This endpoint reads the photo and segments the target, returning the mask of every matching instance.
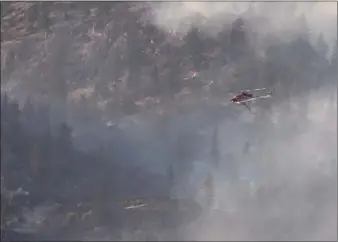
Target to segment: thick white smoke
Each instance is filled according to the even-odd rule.
[[[214,176],[215,198],[214,211],[225,211],[229,220],[232,212],[236,212],[236,217],[230,226],[226,221],[218,219],[219,212],[208,212],[192,225],[186,235],[188,239],[207,240],[250,240],[255,238],[286,239],[337,240],[337,223],[336,219],[337,211],[336,186],[337,148],[337,94],[335,90],[320,89],[305,97],[295,97],[292,101],[292,111],[288,108],[291,103],[280,103],[275,105],[269,117],[262,118],[257,115],[256,120],[250,126],[251,131],[246,130],[244,122],[226,120],[221,126],[219,137],[219,144],[221,152],[221,163],[217,170],[198,165],[194,171],[196,184],[203,187],[201,183],[204,179],[202,170],[206,171],[210,169]],[[242,206],[246,195],[252,196],[259,187],[271,188],[270,192],[264,199],[267,203],[263,209],[255,205]],[[229,153],[233,155],[239,168],[240,180],[230,184],[226,175],[227,168],[226,164]],[[280,222],[273,228],[281,232],[286,224],[290,224],[293,228],[283,234],[278,234],[268,228],[274,219]],[[248,140],[253,147],[249,155],[243,155],[242,148]],[[306,115],[298,115],[304,103],[308,104]],[[257,224],[261,224],[262,228],[257,231]],[[311,216],[315,216],[312,221],[308,223]],[[328,192],[328,197],[320,192]],[[272,126],[269,118],[274,120]],[[308,194],[316,194],[314,197]]]
[[[328,42],[331,44],[336,40],[337,32],[336,24],[337,20],[337,4],[333,2],[209,2],[176,2],[154,3],[150,3],[152,11],[151,21],[161,28],[170,32],[180,34],[185,33],[192,27],[197,27],[203,31],[211,34],[215,34],[219,31],[233,19],[240,16],[250,20],[254,17],[265,18],[264,23],[255,23],[252,28],[261,33],[269,33],[269,32],[286,34],[294,29],[296,19],[303,15],[306,17],[308,24],[315,35],[322,33]],[[196,21],[196,15],[202,17],[207,21]]]

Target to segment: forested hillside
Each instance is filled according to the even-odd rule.
[[[233,239],[310,239],[312,229],[318,238],[330,239],[332,222],[328,222],[329,232],[323,232],[322,225],[305,223],[319,214],[327,215],[327,207],[333,208],[333,190],[337,175],[333,171],[336,164],[334,129],[336,117],[337,53],[337,40],[328,38],[327,28],[322,30],[292,3],[285,7],[289,25],[276,28],[277,16],[264,15],[252,5],[240,14],[221,10],[212,14],[191,7],[196,13],[187,13],[170,3],[142,2],[1,2],[1,170],[2,228],[11,229],[28,220],[23,214],[40,206],[58,206],[58,211],[38,231],[48,231],[50,238],[63,231],[65,238],[83,239],[84,231],[96,231],[100,240],[107,234],[107,226],[99,233],[94,228],[109,225],[120,231],[119,239],[130,239],[130,231],[139,231],[130,222],[134,215],[119,213],[117,201],[139,197],[143,201],[158,201],[159,218],[156,222],[165,239],[193,239],[194,232],[184,234],[179,226],[170,232],[166,231],[167,225],[184,217],[194,220],[201,215],[207,229],[209,222],[200,209],[208,210],[215,198],[223,209],[210,219],[215,228],[220,224],[227,224],[225,231]],[[245,113],[246,109],[227,103],[232,94],[240,90],[263,87],[274,90],[273,98],[253,103],[254,113]],[[183,196],[193,208],[184,214],[173,200]],[[310,205],[302,210],[299,220],[293,218],[289,211],[295,211],[305,203]],[[272,198],[279,197],[293,197],[291,205]],[[321,174],[322,168],[316,162],[330,166],[330,172]],[[237,210],[236,217],[227,210],[234,205]],[[152,211],[137,216],[153,218]],[[127,217],[126,222],[129,232],[119,223]],[[264,234],[264,225],[272,226],[268,234]],[[144,234],[137,239],[155,239]],[[323,199],[319,202],[313,197],[318,193]],[[279,214],[274,216],[276,204],[280,207]],[[177,9],[176,14],[164,15],[173,9]],[[305,148],[319,151],[315,155]],[[252,232],[244,230],[252,225]],[[290,221],[298,230],[291,228]]]
[[[210,87],[211,94],[224,96],[227,90],[235,91],[239,88],[264,87],[283,85],[285,90],[283,94],[299,93],[303,88],[292,88],[296,85],[301,85],[299,80],[306,80],[307,89],[315,88],[329,81],[326,77],[329,69],[333,77],[336,63],[337,46],[333,46],[333,55],[329,53],[328,41],[333,44],[334,40],[325,40],[320,33],[312,33],[304,15],[296,18],[295,28],[299,30],[291,37],[286,35],[284,40],[262,35],[253,23],[265,21],[259,16],[253,16],[249,19],[229,15],[230,22],[225,22],[221,31],[215,36],[211,36],[194,27],[184,34],[171,33],[159,28],[145,16],[151,15],[151,10],[147,3],[77,3],[27,3],[3,3],[2,12],[2,86],[12,89],[16,86],[21,90],[37,98],[63,102],[76,102],[82,97],[81,103],[89,108],[98,106],[112,114],[136,112],[146,100],[154,105],[160,100],[172,99],[181,92],[201,92],[202,87]],[[195,26],[199,23],[207,25],[210,20],[197,14]]]

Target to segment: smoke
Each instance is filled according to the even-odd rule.
[[[205,214],[186,231],[185,240],[233,240],[272,239],[285,240],[292,239],[337,240],[337,224],[336,220],[337,208],[336,189],[337,135],[337,98],[335,89],[329,90],[324,88],[305,95],[292,98],[291,102],[274,103],[273,111],[266,117],[261,113],[249,118],[253,121],[249,125],[246,116],[241,115],[242,120],[228,117],[220,126],[219,145],[221,151],[221,165],[215,169],[202,161],[195,163],[190,175],[191,183],[202,189],[207,172],[213,173],[215,187],[214,210],[205,209]],[[233,20],[240,16],[246,20],[250,30],[266,37],[269,33],[286,40],[302,31],[305,26],[300,26],[300,19],[305,15],[312,42],[321,32],[331,46],[336,41],[337,29],[337,3],[321,2],[275,2],[271,3],[191,2],[167,2],[159,4],[151,3],[152,15],[150,19],[155,25],[173,35],[181,37],[194,27],[211,36],[215,36],[225,28],[229,28]],[[225,174],[229,168],[226,163],[230,153],[238,165],[239,181],[231,183]],[[252,197],[263,186],[263,209],[259,202],[246,204],[248,194]],[[242,149],[248,140],[252,146],[252,152],[248,155],[243,155]],[[301,84],[306,90],[306,82]],[[195,199],[200,199],[200,192]]]
[[[214,175],[214,209],[210,211],[204,206],[204,214],[185,231],[184,238],[190,240],[239,240],[260,238],[267,239],[302,239],[331,240],[336,239],[337,226],[336,217],[337,207],[336,192],[337,130],[337,94],[335,89],[322,89],[301,96],[296,96],[289,102],[275,102],[271,112],[265,113],[259,109],[255,115],[243,110],[239,118],[228,115],[219,126],[218,143],[221,158],[219,167],[215,169],[206,155],[195,162],[182,181],[177,195],[190,195],[202,187],[209,171]],[[297,21],[304,13],[309,27],[315,36],[322,32],[329,43],[336,38],[337,4],[327,2],[276,2],[272,3],[224,2],[166,2],[164,3],[148,3],[152,14],[145,18],[167,32],[181,36],[188,32],[192,27],[196,27],[211,36],[215,36],[225,28],[230,27],[233,20],[240,16],[246,19],[251,31],[255,31],[263,36],[272,33],[277,36],[291,36],[298,31]],[[167,145],[189,127],[191,131],[200,129],[198,117],[189,119],[184,115],[181,127],[177,124],[172,124],[171,132],[161,140],[156,136],[148,118],[145,125],[136,125],[129,129],[135,139],[143,144],[141,154],[138,158],[138,164],[153,172],[163,171],[166,167],[164,163],[173,158]],[[230,155],[235,160],[238,167],[239,182],[231,183],[226,175],[229,168],[227,164]],[[248,196],[255,197],[261,187],[266,190],[263,196],[263,209],[259,198],[251,199],[248,205]],[[93,124],[91,130],[102,139],[106,130],[100,132]],[[246,141],[251,144],[250,152],[246,155],[242,152]],[[205,196],[198,191],[195,198],[202,203]],[[216,69],[215,79],[224,78],[224,74],[218,74]],[[76,99],[79,92],[68,96]],[[219,119],[211,114],[208,119]],[[227,105],[226,109],[237,109]],[[88,88],[81,91],[93,92]],[[306,83],[301,85],[305,90]],[[89,146],[93,146],[92,138]],[[208,113],[201,109],[201,113]]]
[[[333,2],[166,2],[164,3],[149,3],[152,11],[152,14],[149,20],[162,29],[175,34],[184,34],[189,31],[192,27],[197,27],[202,31],[213,35],[218,33],[233,20],[239,16],[249,20],[251,28],[260,33],[277,33],[285,35],[291,32],[294,33],[296,19],[303,15],[306,17],[308,24],[315,35],[322,33],[326,39],[331,44],[336,40],[337,30],[336,26],[337,16],[337,5]],[[258,18],[264,21],[257,21]]]
[[[219,144],[221,152],[221,159],[220,166],[215,169],[211,167],[207,168],[197,164],[194,171],[196,184],[202,180],[201,169],[212,172],[214,179],[214,208],[210,210],[190,227],[186,232],[187,239],[198,240],[240,240],[265,239],[288,240],[293,239],[310,240],[337,240],[337,223],[336,219],[337,211],[336,183],[337,139],[337,96],[335,91],[323,88],[303,97],[294,98],[291,113],[289,103],[279,103],[274,106],[271,114],[262,118],[261,114],[256,116],[254,121],[249,125],[251,132],[247,131],[248,125],[235,119],[228,119],[221,124],[219,136]],[[234,156],[238,169],[238,180],[234,182],[229,181],[226,175],[228,168],[228,154]],[[263,208],[253,198],[260,186],[265,188],[265,194],[262,199]],[[248,155],[243,154],[242,149],[248,140],[252,147]],[[308,104],[307,112],[300,116],[298,111],[304,108],[304,102]],[[249,196],[250,202],[246,203]]]

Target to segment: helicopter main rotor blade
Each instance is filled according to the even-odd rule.
[[[244,103],[254,101],[259,99],[263,99],[272,97],[273,96],[269,94],[267,95],[254,97],[254,98],[245,99],[245,100],[238,102],[240,103]]]
[[[266,90],[269,88],[258,88],[256,89],[245,89],[247,90],[243,89],[238,91],[232,92],[228,92],[229,95],[234,95],[244,91],[247,92]]]
[[[267,88],[256,88],[258,89],[254,89],[240,90],[243,91],[248,91],[246,92],[252,91],[256,91],[267,90]]]

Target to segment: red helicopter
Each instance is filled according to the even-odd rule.
[[[260,88],[262,89],[244,90],[241,91],[230,99],[230,102],[243,105],[250,111],[251,111],[248,105],[247,105],[249,102],[254,101],[258,99],[262,99],[271,97],[273,92],[274,91],[269,92],[268,94],[256,96],[252,93],[255,91],[267,90],[267,88]]]

